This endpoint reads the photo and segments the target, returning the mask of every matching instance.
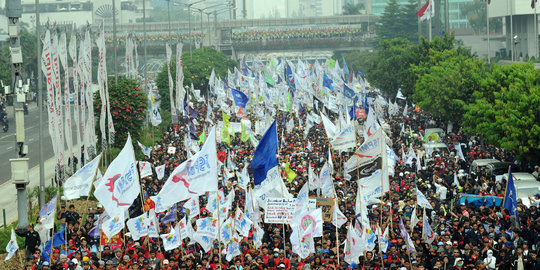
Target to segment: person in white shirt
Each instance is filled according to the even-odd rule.
[[[492,250],[488,250],[486,254],[487,254],[487,256],[484,260],[484,264],[486,265],[486,269],[491,270],[497,269],[496,268],[496,257],[493,256],[493,252]]]

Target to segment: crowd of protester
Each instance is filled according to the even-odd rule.
[[[344,165],[353,152],[339,152],[331,149],[322,123],[314,125],[305,138],[304,131],[307,109],[298,113],[278,112],[276,117],[280,142],[278,151],[280,166],[288,162],[297,175],[296,179],[286,183],[290,193],[295,196],[308,179],[308,169],[311,165],[317,174],[330,155],[334,166],[333,177],[339,208],[348,217],[348,223],[337,229],[330,223],[325,223],[323,236],[315,239],[315,252],[303,260],[293,252],[290,239],[291,226],[276,224],[260,224],[265,232],[262,247],[255,248],[252,236],[240,239],[241,255],[227,261],[224,253],[222,257],[216,240],[211,252],[205,252],[198,243],[191,243],[188,236],[177,249],[165,252],[160,238],[144,238],[134,242],[126,228],[121,234],[122,246],[101,246],[99,238],[94,238],[90,231],[96,224],[105,209],[99,204],[84,215],[76,213],[72,206],[61,205],[57,215],[61,227],[66,229],[66,244],[55,248],[49,262],[40,257],[42,244],[30,225],[26,235],[26,269],[143,269],[147,270],[196,269],[272,270],[277,269],[474,269],[512,269],[525,270],[540,269],[538,254],[540,239],[540,194],[530,197],[527,203],[519,202],[519,220],[510,217],[508,211],[501,206],[459,203],[459,193],[504,197],[506,184],[505,180],[500,181],[483,169],[469,173],[472,161],[481,158],[492,158],[513,163],[538,176],[539,168],[519,163],[514,153],[485,144],[478,138],[468,136],[457,125],[440,139],[450,147],[450,152],[432,152],[433,158],[428,158],[422,146],[422,136],[427,126],[447,128],[445,123],[421,110],[414,110],[410,106],[406,117],[401,112],[394,116],[385,114],[393,151],[399,156],[413,146],[419,160],[407,165],[402,159],[396,163],[394,175],[390,177],[390,191],[385,194],[380,203],[368,206],[369,217],[373,230],[378,225],[383,229],[390,225],[390,245],[385,253],[380,252],[378,244],[372,251],[366,251],[360,256],[359,263],[347,264],[344,259],[344,244],[349,224],[356,219],[355,207],[357,187],[354,172],[350,172],[353,180],[347,180],[343,172]],[[149,197],[159,192],[172,170],[187,158],[184,143],[186,127],[181,124],[171,124],[153,147],[151,157],[144,159],[157,166],[165,163],[165,177],[159,181],[155,173],[141,180],[145,211],[154,207]],[[237,174],[250,162],[255,148],[248,141],[243,143],[238,132],[229,145],[218,142],[218,159],[225,164],[229,157],[234,163]],[[422,212],[419,208],[416,213],[420,222],[410,229],[411,216],[416,203],[414,187],[418,187],[428,198],[433,209],[426,209],[430,224],[437,235],[433,244],[426,244],[422,237]],[[221,110],[214,100],[208,104],[193,104],[197,122],[197,135],[203,132],[204,127],[210,125],[206,120],[207,110],[211,108],[215,117],[214,124],[221,120]],[[236,176],[226,180],[220,177],[217,182],[227,195],[234,188],[236,196],[231,209],[244,207],[246,192],[238,186]],[[292,31],[291,36],[338,34],[347,34],[347,29],[337,28],[332,30]],[[414,242],[417,254],[408,251],[398,227],[401,218]],[[207,195],[199,196],[200,208],[199,218],[211,215],[206,209]],[[291,134],[285,130],[285,123],[292,117],[296,124]],[[461,159],[453,146],[461,142],[465,160]],[[187,214],[181,202],[178,206],[177,221]],[[167,233],[174,224],[159,224],[161,233]],[[252,36],[241,35],[236,38],[263,38],[265,33]],[[173,155],[167,152],[169,145],[179,149]],[[255,116],[246,110],[246,117],[255,123]],[[231,123],[240,121],[240,117],[232,113]],[[310,196],[324,196],[312,190]],[[364,120],[358,119],[360,130]],[[160,219],[167,213],[157,213]],[[359,135],[358,146],[363,141]]]
[[[362,33],[361,29],[357,27],[324,27],[320,28],[316,27],[311,27],[309,28],[301,28],[279,29],[253,30],[233,32],[233,41],[246,41],[269,40],[301,39],[320,38],[329,38],[348,37],[361,35]]]

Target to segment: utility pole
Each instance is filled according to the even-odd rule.
[[[36,10],[36,34],[37,52],[36,54],[38,58],[37,73],[37,93],[38,97],[37,101],[38,105],[37,105],[39,112],[39,153],[40,165],[39,169],[40,181],[40,190],[39,203],[42,207],[45,203],[45,184],[44,167],[43,140],[44,137],[43,132],[43,100],[42,83],[43,85],[41,65],[39,61],[41,51],[40,28],[40,15],[39,0],[35,0]]]
[[[17,230],[25,230],[28,225],[28,203],[26,187],[28,183],[28,158],[24,158],[28,151],[28,146],[24,144],[25,140],[24,123],[24,114],[23,103],[25,102],[26,94],[23,85],[22,69],[23,59],[18,26],[17,24],[22,14],[22,7],[21,0],[6,0],[6,15],[8,18],[8,31],[9,37],[12,72],[13,105],[14,109],[16,126],[16,140],[17,158],[10,159],[11,165],[12,179],[17,190],[18,218],[18,225]]]
[[[114,68],[115,84],[118,84],[118,79],[117,60],[117,38],[116,33],[117,35],[116,20],[116,3],[115,5],[116,0],[112,0],[113,16],[113,38],[114,58]]]
[[[146,4],[145,6],[146,0],[143,0],[143,38],[144,56],[144,64],[146,65],[147,58],[147,54],[146,37]]]

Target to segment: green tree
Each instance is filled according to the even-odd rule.
[[[108,82],[109,86],[109,97],[110,107],[115,129],[115,147],[122,147],[125,143],[128,132],[135,138],[139,136],[142,129],[147,110],[147,99],[138,81],[124,76],[118,76],[118,84],[115,84],[114,78],[110,78]],[[100,116],[100,108],[102,103],[98,91],[94,95],[95,110],[94,110],[96,118]],[[96,132],[100,137],[99,125],[96,126]]]
[[[388,95],[392,97],[396,95],[398,89],[403,86],[403,82],[410,73],[408,70],[415,61],[414,56],[412,53],[414,46],[411,45],[407,39],[400,39],[396,38],[391,40],[379,40],[379,46],[380,48],[376,53],[373,60],[371,60],[368,70],[364,70],[368,80],[372,85],[379,88]]]
[[[205,95],[208,87],[208,81],[212,70],[215,70],[216,77],[224,78],[227,74],[227,70],[232,70],[236,66],[236,62],[229,58],[224,54],[211,48],[204,48],[200,49],[192,50],[192,60],[190,60],[190,55],[189,51],[184,51],[182,54],[184,78],[184,86],[190,86],[193,82],[194,87],[201,90],[201,95]],[[170,100],[167,64],[165,63],[162,69],[158,74],[156,82],[161,99],[160,101],[162,110],[168,110],[170,107]],[[176,75],[175,63],[176,63],[174,58],[171,62],[171,75],[173,78],[173,82]]]
[[[23,27],[20,32],[20,42],[22,51],[23,59],[23,72],[24,79],[32,79],[37,78],[37,63],[36,59],[38,59],[36,53],[36,38],[35,34],[31,33],[25,29]],[[12,71],[10,53],[9,42],[4,42],[2,48],[0,48],[0,80],[3,80],[4,85],[8,85],[12,88]],[[32,90],[36,91],[33,83],[32,86]]]
[[[343,7],[343,15],[355,15],[360,14],[360,12],[363,8],[364,10],[364,5],[360,3],[355,4],[351,3],[345,3],[345,5]]]
[[[408,5],[400,6],[396,0],[390,0],[385,9],[376,26],[376,31],[379,38],[387,40],[395,38],[401,38],[408,39],[411,43],[416,43],[418,35],[417,32],[417,17],[416,13],[417,5],[414,0],[409,0]]]
[[[486,9],[486,5],[484,1],[477,1],[463,5],[460,9],[461,15],[466,17],[468,21],[470,26],[476,31],[480,31],[485,33],[486,29],[486,15],[487,17]],[[502,18],[491,18],[490,21],[490,31],[498,31],[502,26]]]
[[[358,71],[361,71],[367,74],[370,72],[371,68],[374,64],[375,58],[375,53],[367,51],[361,51],[355,50],[357,51],[345,51],[347,52],[339,51],[335,51],[333,55],[332,59],[345,59],[350,71],[358,74]]]
[[[539,161],[540,145],[540,101],[540,70],[535,69],[533,64],[515,64],[503,66],[494,66],[492,75],[481,81],[484,91],[474,93],[476,101],[466,107],[467,111],[464,116],[464,125],[467,132],[481,135],[487,142],[506,149],[515,151],[521,158],[534,161]]]
[[[449,120],[455,122],[460,121],[466,110],[466,105],[474,102],[474,98],[473,93],[482,91],[481,81],[488,76],[487,68],[484,62],[473,57],[462,55],[457,49],[453,49],[434,53],[431,57],[429,69],[423,74],[419,76],[415,86],[414,100],[420,107],[445,120]]]

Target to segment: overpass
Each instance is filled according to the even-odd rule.
[[[213,28],[222,29],[234,29],[280,27],[306,26],[323,25],[368,25],[376,22],[379,18],[374,15],[345,15],[341,16],[331,16],[309,17],[285,18],[259,19],[251,19],[225,20],[217,22],[214,17],[214,21],[203,20],[202,25],[202,31],[201,30],[201,22],[196,20],[191,22],[191,31],[195,31],[203,32]],[[144,30],[143,23],[133,23],[129,24],[117,24],[117,33],[127,33],[132,32],[141,34]],[[164,33],[168,32],[169,26],[168,22],[148,22],[146,25],[146,33]],[[186,21],[180,22],[170,22],[171,31],[175,33],[182,33],[190,30],[190,23]],[[112,25],[105,25],[105,32],[112,33],[113,29]]]

